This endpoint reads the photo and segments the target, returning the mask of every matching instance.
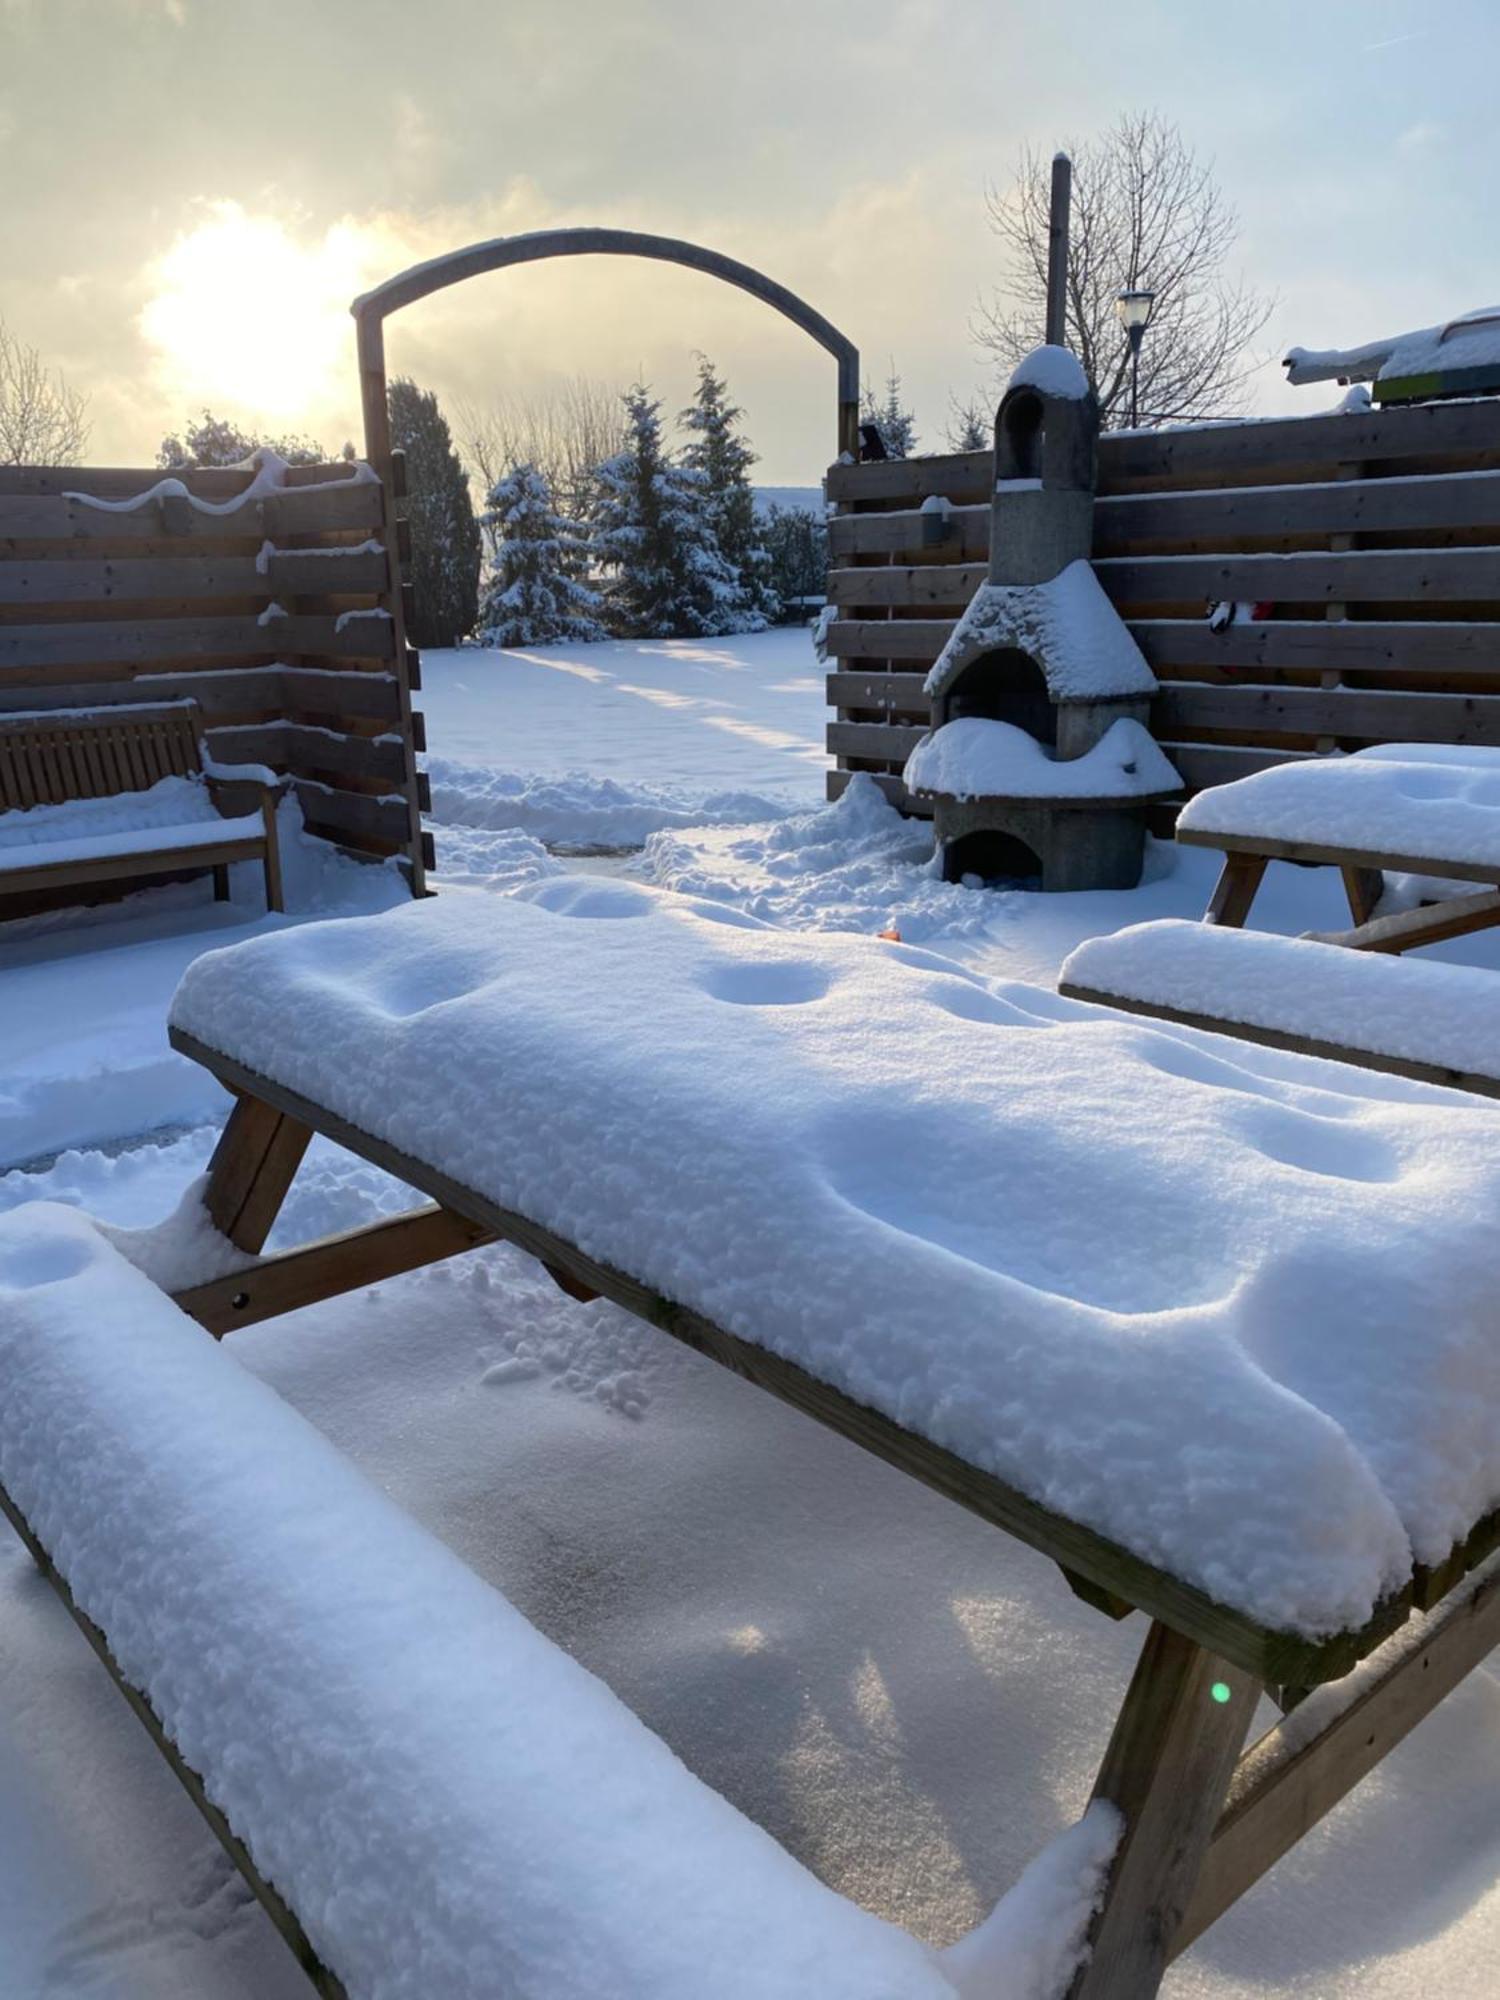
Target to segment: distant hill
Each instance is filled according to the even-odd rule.
[[[787,510],[798,509],[822,518],[824,503],[821,488],[817,486],[755,486],[754,496],[757,512],[764,513],[773,505]]]

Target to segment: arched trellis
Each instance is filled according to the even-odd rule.
[[[356,324],[367,459],[383,474],[388,471],[391,450],[383,326],[389,315],[436,291],[494,270],[559,257],[600,254],[633,256],[674,263],[719,278],[764,301],[808,334],[836,358],[838,373],[837,453],[858,457],[859,355],[854,343],[795,294],[749,266],[713,250],[678,239],[618,229],[581,227],[541,231],[490,240],[445,254],[409,269],[355,300],[351,308]]]

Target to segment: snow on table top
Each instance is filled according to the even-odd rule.
[[[1088,560],[1077,559],[1045,583],[1026,585],[983,584],[968,603],[927,677],[924,690],[930,695],[941,692],[953,663],[981,651],[1014,647],[1032,656],[1045,671],[1050,691],[1058,700],[1075,701],[1154,694],[1157,680],[1102,588]]]
[[[1316,941],[1165,918],[1084,942],[1063,963],[1059,983],[1342,1045],[1500,1079],[1500,978],[1491,970],[1357,951]]]
[[[1133,719],[1120,717],[1083,756],[1060,762],[1028,731],[995,719],[964,716],[925,736],[911,753],[902,776],[907,789],[959,798],[1110,799],[1142,798],[1180,789],[1182,780],[1147,730]]]
[[[1198,793],[1179,816],[1179,831],[1277,840],[1488,868],[1493,866],[1500,881],[1500,768],[1453,757],[1402,753],[1406,746],[1386,746],[1382,757],[1327,758],[1279,765]]]
[[[728,910],[624,883],[560,876],[503,899],[454,893],[379,916],[264,936],[199,958],[184,976],[171,1015],[180,1028],[864,1402],[1267,1624],[1317,1636],[1360,1624],[1419,1559],[1439,1558],[1500,1495],[1500,1347],[1493,1330],[1493,1218],[1500,1203],[1500,1115],[1439,1096],[1399,1102],[1259,1077],[1164,1031],[1076,1010],[1041,992],[1024,1005],[919,949],[843,935],[788,936]]]
[[[135,1684],[355,2000],[596,2000],[701,2000],[706,1993],[732,2000],[933,2000],[960,1990],[928,1948],[837,1896],[691,1773],[608,1691],[362,1476],[318,1431],[179,1311],[73,1210],[33,1202],[0,1218],[0,1477]]]
[[[259,814],[226,819],[217,812],[205,784],[193,777],[168,777],[149,788],[91,799],[78,799],[0,814],[0,873],[46,863],[89,860],[141,851],[143,844],[155,849],[188,849],[224,840],[261,837],[265,829]]]

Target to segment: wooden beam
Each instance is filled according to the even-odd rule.
[[[493,1233],[482,1226],[433,1204],[304,1245],[210,1282],[173,1293],[176,1304],[218,1338],[240,1328],[453,1256],[493,1240]]]
[[[217,1231],[241,1250],[253,1255],[260,1253],[312,1136],[312,1128],[257,1099],[239,1094],[210,1161],[203,1203]]]
[[[1257,679],[1277,670],[1317,673],[1327,670],[1388,678],[1500,673],[1500,621],[1360,620],[1331,623],[1322,618],[1233,624],[1214,634],[1203,618],[1128,620],[1129,629],[1152,668],[1256,674]]]
[[[1114,1806],[1125,1822],[1102,1908],[1090,1930],[1090,1956],[1070,1989],[1069,2000],[1150,2000],[1156,1993],[1193,1892],[1261,1690],[1253,1679],[1158,1622],[1147,1636],[1092,1795]]]
[[[1308,940],[1360,950],[1394,954],[1477,932],[1500,924],[1500,890],[1491,890],[1449,899],[1383,917],[1367,917],[1350,930],[1303,933]]]
[[[1214,925],[1238,928],[1243,926],[1266,871],[1267,863],[1263,857],[1233,853],[1227,856],[1209,902],[1204,921]]]
[[[241,542],[252,556],[265,538],[378,528],[382,518],[378,486],[373,481],[351,478],[345,468],[326,486],[282,488],[230,514],[213,515],[188,506],[179,533],[198,543]],[[165,524],[161,507],[155,504],[120,513],[52,494],[0,494],[0,542],[85,542],[95,548],[117,543],[123,547],[163,538]],[[140,474],[142,492],[163,475]]]
[[[348,2000],[346,1988],[317,1956],[301,1924],[283,1898],[258,1871],[247,1848],[208,1795],[201,1776],[186,1762],[144,1693],[125,1678],[102,1631],[76,1602],[69,1586],[8,1491],[0,1485],[0,1509],[118,1689],[238,1871],[323,2000]]]
[[[156,599],[273,598],[279,593],[309,596],[377,594],[385,588],[387,572],[384,553],[335,548],[271,554],[264,569],[254,555],[214,556],[190,552],[171,558],[61,559],[0,561],[0,606],[144,604]]]
[[[1288,734],[1346,742],[1412,741],[1500,746],[1500,695],[1334,688],[1212,685],[1179,681],[1162,685],[1152,704],[1152,731],[1164,737],[1200,729],[1231,730],[1244,735]]]
[[[1241,1761],[1230,1787],[1223,1815],[1214,1831],[1196,1889],[1170,1948],[1174,1956],[1187,1948],[1391,1752],[1500,1642],[1500,1562],[1493,1560],[1423,1618],[1392,1639],[1363,1665],[1349,1691],[1336,1686],[1314,1696],[1295,1718],[1266,1734]],[[1312,1704],[1326,1705],[1329,1720],[1316,1729],[1318,1710]]]
[[[1500,547],[1454,549],[1317,551],[1231,555],[1174,555],[1110,557],[1093,563],[1098,580],[1115,605],[1264,600],[1284,604],[1320,604],[1335,600],[1353,603],[1461,603],[1500,598]]]
[[[1061,1515],[821,1381],[797,1365],[718,1326],[632,1276],[600,1262],[530,1219],[505,1208],[277,1081],[259,1074],[172,1025],[169,1042],[245,1098],[302,1124],[382,1167],[455,1214],[463,1215],[751,1381],[1070,1568],[1203,1643],[1263,1681],[1312,1685],[1343,1673],[1405,1619],[1408,1592],[1382,1603],[1367,1627],[1316,1644],[1292,1633],[1270,1631],[1090,1529]]]
[[[839,619],[831,624],[827,632],[826,649],[831,658],[893,658],[934,661],[954,628],[955,619],[875,620]]]
[[[828,578],[828,598],[833,604],[862,606],[873,605],[902,606],[965,605],[987,576],[986,564],[968,564],[908,565],[830,570]]]
[[[1195,826],[1178,828],[1178,844],[1220,849],[1228,853],[1335,866],[1356,865],[1376,870],[1495,883],[1500,876],[1500,858],[1484,864],[1453,860],[1434,854],[1419,855],[1371,848],[1341,847],[1325,843],[1223,833]]]
[[[390,660],[394,652],[389,620],[360,617],[340,628],[335,617],[290,615],[260,623],[254,615],[231,617],[133,618],[115,621],[75,621],[21,626],[0,624],[0,670],[15,680],[41,667],[121,664],[141,667],[190,658],[264,657],[269,660],[291,654]]]
[[[840,709],[863,708],[889,709],[925,715],[929,707],[929,699],[925,692],[925,676],[921,674],[871,671],[866,673],[852,672],[834,672],[825,676],[826,694],[829,705]]]

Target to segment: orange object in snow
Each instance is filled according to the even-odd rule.
[[[900,930],[893,925],[879,931],[876,935],[881,939],[894,942],[902,942]]]

